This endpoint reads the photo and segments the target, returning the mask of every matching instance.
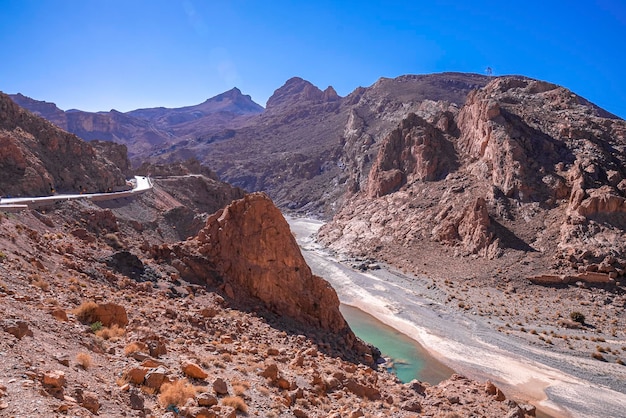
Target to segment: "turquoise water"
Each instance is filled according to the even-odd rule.
[[[340,310],[353,331],[361,339],[377,347],[386,358],[391,358],[393,362],[392,370],[402,382],[408,382],[415,379],[433,384],[436,384],[450,377],[455,372],[431,356],[415,341],[403,334],[379,321],[372,316],[356,308],[341,304]]]

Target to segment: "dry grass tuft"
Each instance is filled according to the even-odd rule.
[[[95,335],[105,340],[109,340],[116,341],[125,334],[125,329],[120,327],[116,324],[114,324],[110,327],[106,327],[99,330],[95,332]]]
[[[72,312],[80,322],[90,324],[94,322],[94,312],[98,306],[95,302],[91,301],[81,303],[77,308],[75,308]]]
[[[229,396],[222,399],[222,403],[223,405],[232,407],[239,411],[243,413],[247,413],[248,409],[248,407],[244,400],[244,399],[239,396]]]
[[[196,396],[197,389],[185,379],[179,380],[172,383],[165,383],[161,388],[161,392],[158,397],[158,401],[161,406],[165,407],[172,405],[180,406],[185,404],[187,400]]]
[[[233,382],[232,385],[233,390],[234,394],[239,396],[243,396],[248,389],[249,389],[250,385],[248,382]]]
[[[39,288],[44,291],[48,291],[49,289],[49,283],[43,278],[39,277],[32,282],[32,285]]]
[[[126,356],[128,356],[132,355],[134,353],[139,352],[143,352],[147,353],[148,352],[148,348],[146,344],[142,342],[133,342],[124,347],[124,352]]]
[[[85,370],[87,370],[93,365],[93,361],[91,357],[88,353],[82,352],[81,352],[76,355],[75,361],[76,359],[77,364]]]

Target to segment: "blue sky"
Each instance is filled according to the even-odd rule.
[[[122,111],[155,106],[175,107],[199,103],[235,86],[263,106],[270,95],[292,76],[301,76],[323,89],[331,85],[343,96],[360,86],[369,86],[381,77],[451,71],[484,73],[486,67],[491,67],[495,75],[519,74],[561,84],[621,117],[626,117],[626,2],[609,0],[519,2],[491,1],[306,1],[94,0],[0,0],[0,90],[9,93],[22,93],[37,99],[54,102],[63,109],[76,108],[91,111],[115,109]]]

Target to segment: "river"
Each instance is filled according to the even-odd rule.
[[[426,289],[430,281],[425,277],[411,277],[384,268],[374,271],[362,272],[354,270],[316,243],[314,235],[324,222],[311,219],[286,217],[306,259],[314,274],[327,279],[336,291],[342,305],[357,308],[376,318],[381,323],[421,344],[431,356],[457,372],[479,381],[491,380],[509,396],[529,402],[538,408],[538,416],[624,418],[625,394],[590,381],[587,373],[582,367],[584,360],[532,347],[499,332],[478,319],[453,310],[428,298]],[[381,326],[369,324],[366,328],[372,329]],[[398,354],[398,360],[405,354]]]

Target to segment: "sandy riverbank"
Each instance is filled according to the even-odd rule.
[[[359,308],[416,340],[433,355],[458,372],[477,380],[491,380],[503,389],[508,396],[530,402],[553,417],[622,417],[626,401],[626,391],[620,390],[622,385],[617,382],[612,389],[597,382],[607,378],[606,373],[615,373],[613,379],[623,379],[619,365],[607,365],[526,344],[524,340],[500,332],[472,313],[453,310],[437,301],[435,289],[427,278],[411,277],[385,269],[373,270],[366,273],[359,272],[342,263],[315,243],[312,236],[323,223],[307,219],[289,219],[292,228],[314,273],[326,278],[336,290],[342,303]]]

